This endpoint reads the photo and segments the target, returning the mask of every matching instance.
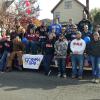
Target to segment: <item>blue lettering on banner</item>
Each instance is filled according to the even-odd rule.
[[[30,65],[36,65],[36,63],[41,61],[40,58],[25,58],[25,63],[29,64]]]

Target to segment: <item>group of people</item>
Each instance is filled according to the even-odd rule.
[[[40,54],[44,55],[43,61],[42,62],[44,69],[45,75],[50,75],[51,69],[50,71],[50,67],[51,65],[53,60],[55,61],[58,67],[58,77],[61,77],[66,78],[67,76],[66,70],[67,62],[68,64],[71,58],[72,73],[72,77],[73,79],[77,78],[81,79],[83,78],[84,58],[88,59],[88,61],[92,67],[93,82],[99,83],[100,81],[100,36],[99,29],[100,31],[100,26],[98,25],[94,28],[91,22],[84,16],[84,18],[80,21],[78,25],[75,25],[72,20],[73,19],[69,19],[69,23],[64,27],[62,27],[62,25],[58,23],[58,19],[56,19],[54,23],[47,27],[43,22],[41,26],[37,27],[30,21],[29,25],[28,25],[26,31],[20,24],[20,22],[17,22],[15,26],[11,29],[10,34],[11,35],[7,35],[6,32],[3,32],[0,38],[0,70],[3,71],[8,71],[6,72],[12,71],[13,68],[16,68],[21,71],[23,70],[23,66],[22,55],[25,54],[29,54],[36,55]]]

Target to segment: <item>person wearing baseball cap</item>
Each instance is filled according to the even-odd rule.
[[[64,35],[62,33],[59,37],[59,38],[56,42],[54,46],[55,46],[55,50],[56,58],[58,66],[58,77],[61,77],[66,78],[67,77],[66,74],[66,59],[67,55],[68,43],[65,39]]]
[[[72,65],[72,78],[74,78],[79,77],[77,78],[82,79],[83,75],[83,69],[84,55],[83,56],[86,47],[86,43],[85,42],[82,38],[82,35],[80,31],[77,31],[76,34],[76,39],[72,40],[70,44],[70,48],[72,53],[71,55]],[[77,72],[77,65],[78,67],[79,65],[79,69]],[[78,61],[78,65],[77,64]]]
[[[88,52],[87,53],[89,54],[91,59],[92,65],[92,72],[93,78],[92,82],[99,83],[100,83],[100,36],[98,32],[94,32],[96,33],[93,33],[93,39],[88,45],[88,50],[87,48]]]

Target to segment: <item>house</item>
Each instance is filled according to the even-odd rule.
[[[53,20],[46,18],[48,19],[43,19],[40,21],[44,22],[45,25],[50,25],[51,24]]]
[[[59,21],[62,23],[68,22],[68,21],[71,17],[76,25],[81,19],[82,21],[83,16],[84,8],[86,8],[86,6],[82,4],[82,3],[77,0],[60,0],[58,4],[53,8],[51,12],[53,13],[53,18],[59,18]]]
[[[8,7],[15,1],[13,0],[0,0],[0,13],[5,12]]]

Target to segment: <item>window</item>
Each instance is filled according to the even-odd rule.
[[[71,9],[72,7],[72,1],[65,1],[64,6],[65,9]]]
[[[55,12],[55,18],[61,17],[60,16],[60,12]]]

